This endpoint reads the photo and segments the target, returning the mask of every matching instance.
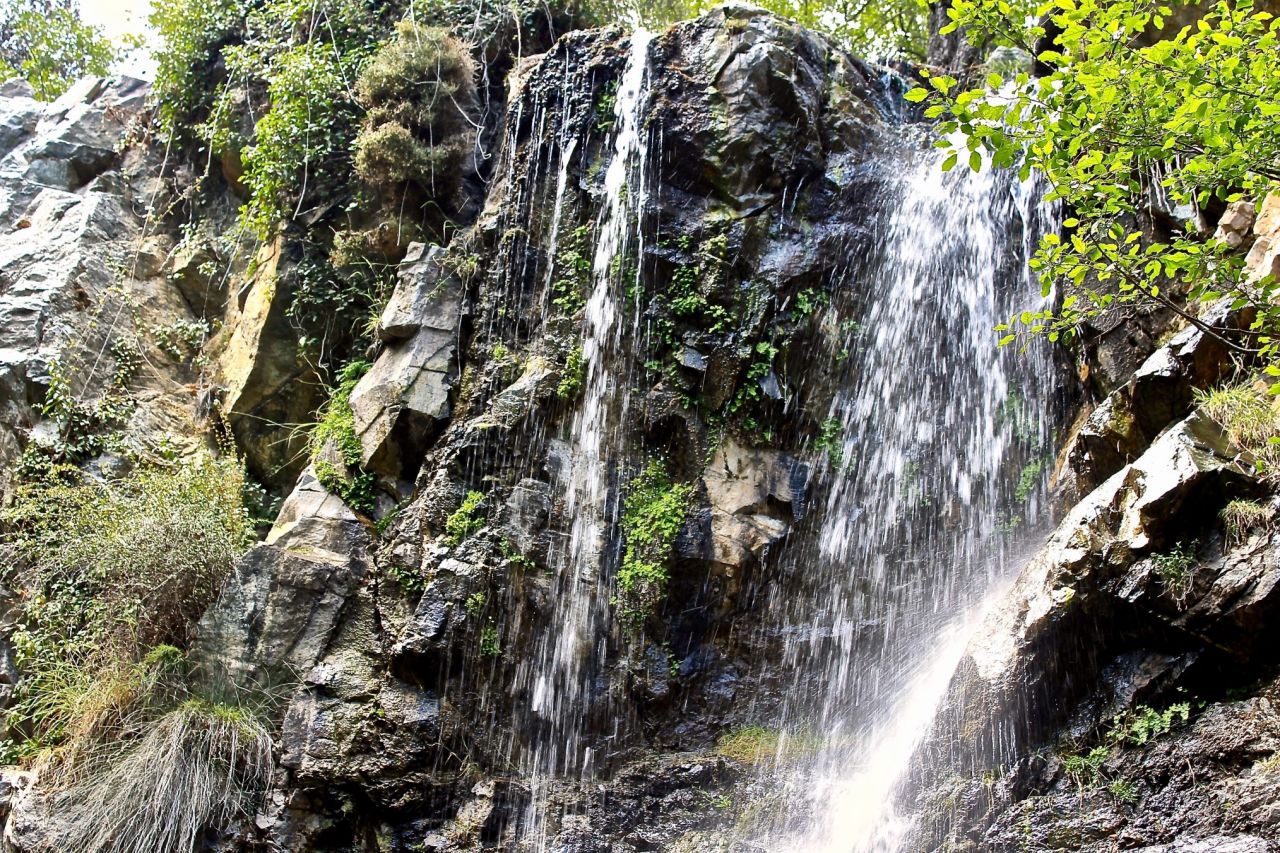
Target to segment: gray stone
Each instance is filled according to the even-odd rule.
[[[450,392],[457,370],[455,355],[462,309],[462,287],[454,278],[442,278],[434,253],[411,253],[401,268],[399,283],[382,319],[388,344],[349,397],[357,431],[362,447],[362,463],[366,468],[398,477],[408,466],[418,464],[427,442],[450,415]]]

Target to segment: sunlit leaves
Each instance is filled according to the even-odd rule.
[[[994,93],[1000,81],[986,79],[986,88],[958,91],[950,78],[932,78],[909,97],[924,104],[953,150],[943,165],[950,169],[964,156],[972,167],[1018,165],[1024,177],[1037,170],[1048,180],[1048,199],[1062,201],[1068,210],[1064,238],[1046,237],[1033,264],[1047,295],[1056,286],[1066,295],[1057,313],[1013,317],[1005,331],[1032,330],[1063,338],[1088,318],[1126,301],[1167,302],[1170,291],[1185,291],[1192,301],[1230,297],[1234,305],[1258,307],[1251,347],[1272,356],[1274,328],[1280,321],[1273,283],[1245,280],[1240,255],[1194,232],[1155,242],[1134,227],[1157,196],[1166,210],[1241,199],[1260,201],[1280,177],[1280,24],[1247,2],[1216,5],[1196,23],[1157,41],[1151,35],[1172,17],[1171,5],[1150,0],[1053,0],[1039,4],[1030,17],[1011,12],[1001,0],[954,0],[949,11],[952,28],[1034,51],[1046,33],[1042,22],[1050,20],[1061,32],[1052,46],[1037,53],[1046,75]]]

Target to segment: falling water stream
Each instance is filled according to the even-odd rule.
[[[1052,217],[1032,182],[994,170],[942,172],[937,152],[908,142],[898,160],[883,164],[884,188],[875,203],[873,250],[831,260],[846,275],[835,285],[857,291],[855,316],[836,318],[847,334],[839,384],[826,424],[840,435],[825,461],[826,500],[815,531],[784,550],[786,583],[778,583],[761,630],[784,638],[780,781],[790,807],[756,839],[763,849],[797,851],[898,850],[911,822],[906,770],[944,695],[982,602],[1009,577],[1020,552],[1042,526],[1051,442],[1049,408],[1053,372],[1042,348],[1023,353],[999,349],[993,326],[1039,299],[1026,262]],[[619,469],[625,465],[630,382],[618,367],[627,363],[624,292],[644,248],[640,222],[647,198],[649,33],[635,32],[617,89],[583,327],[584,393],[565,436],[555,483],[571,527],[548,556],[555,575],[549,624],[522,665],[518,680],[531,698],[516,759],[531,796],[517,833],[522,850],[548,849],[548,798],[553,779],[590,779],[604,762],[585,743],[609,746],[609,727],[625,728],[624,710],[610,695],[607,667],[616,632],[611,607]],[[548,255],[555,256],[570,165],[580,140],[560,133]]]
[[[843,437],[829,459],[830,486],[816,544],[791,556],[794,571],[803,578],[800,595],[790,589],[773,604],[786,636],[785,676],[796,685],[784,710],[782,752],[805,755],[785,781],[805,819],[780,822],[765,843],[767,849],[817,851],[897,850],[910,820],[896,808],[915,748],[926,734],[964,649],[974,613],[1015,567],[1015,556],[1041,524],[1051,442],[1048,412],[1052,372],[1040,347],[1023,353],[999,349],[994,326],[1038,298],[1026,265],[1041,230],[1053,219],[1032,182],[994,170],[943,172],[934,152],[912,154],[884,198],[885,211],[873,256],[849,267],[869,296],[863,317],[852,326],[847,351],[854,353],[829,415]]]
[[[521,831],[522,838],[538,850],[545,849],[544,781],[576,773],[586,777],[594,771],[595,758],[590,748],[579,750],[585,719],[593,705],[606,700],[595,687],[607,655],[611,616],[607,545],[616,502],[610,497],[611,471],[621,450],[613,439],[629,408],[628,383],[613,373],[619,363],[624,330],[620,315],[623,279],[644,247],[638,222],[646,197],[646,146],[642,121],[646,111],[646,76],[651,35],[641,28],[632,34],[627,62],[616,91],[612,154],[604,178],[604,197],[596,223],[590,294],[585,307],[582,354],[586,369],[582,401],[572,420],[568,445],[569,463],[559,478],[567,517],[572,519],[567,545],[556,557],[556,591],[549,630],[535,645],[531,710],[537,723],[524,768],[532,789],[530,809]],[[557,191],[553,237],[558,229],[567,163],[574,147],[565,147]]]

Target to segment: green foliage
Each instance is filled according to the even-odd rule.
[[[1014,499],[1019,503],[1025,503],[1036,489],[1040,482],[1045,463],[1043,459],[1033,459],[1022,468],[1014,493]]]
[[[1179,542],[1167,552],[1153,555],[1151,559],[1155,573],[1166,590],[1180,606],[1192,590],[1194,577],[1193,569],[1196,562],[1197,543],[1193,542],[1189,543]]]
[[[1250,530],[1258,528],[1269,530],[1273,521],[1274,511],[1270,505],[1258,501],[1237,499],[1227,503],[1220,514],[1226,528],[1228,541],[1234,544],[1243,542]]]
[[[590,285],[592,262],[589,245],[590,231],[586,226],[579,226],[562,240],[557,250],[554,267],[555,275],[551,283],[552,305],[569,316],[575,314],[585,305]]]
[[[1138,794],[1134,785],[1127,780],[1122,779],[1118,779],[1111,782],[1108,788],[1109,791],[1116,800],[1122,803],[1130,805],[1138,801]]]
[[[161,48],[154,54],[157,66],[152,90],[162,130],[167,136],[182,131],[187,123],[208,105],[213,94],[211,66],[223,41],[242,18],[243,11],[241,0],[152,0],[149,22],[161,41]]]
[[[1192,231],[1165,240],[1151,239],[1140,227],[1153,181],[1173,206],[1245,199],[1260,201],[1280,177],[1280,24],[1248,2],[1216,4],[1195,24],[1156,41],[1149,36],[1173,14],[1172,6],[1158,0],[1057,0],[1039,4],[1029,17],[1000,0],[954,0],[949,29],[964,27],[975,39],[993,38],[1034,52],[1047,30],[1040,22],[1048,15],[1062,34],[1037,57],[1049,72],[1033,81],[1023,72],[1013,92],[997,95],[978,89],[963,91],[955,79],[938,75],[908,94],[908,100],[932,102],[925,114],[940,119],[941,146],[952,148],[944,169],[966,161],[971,169],[1020,164],[1024,175],[1038,170],[1052,187],[1048,198],[1062,201],[1071,213],[1066,240],[1054,233],[1045,237],[1033,262],[1047,294],[1054,285],[1064,294],[1059,311],[1025,311],[999,327],[1007,344],[1021,331],[1067,340],[1081,323],[1113,307],[1133,302],[1168,307],[1203,328],[1194,311],[1181,308],[1175,295],[1184,288],[1192,303],[1228,298],[1235,306],[1256,306],[1258,315],[1243,343],[1230,342],[1235,351],[1276,360],[1274,333],[1280,324],[1276,281],[1246,279],[1241,255]]]
[[[347,154],[359,111],[347,92],[347,79],[359,61],[359,50],[345,57],[324,41],[308,41],[289,48],[272,59],[267,90],[270,107],[256,125],[253,143],[241,153],[245,169],[242,181],[252,194],[242,209],[241,222],[262,240],[269,236],[276,224],[304,205],[307,182],[341,178],[347,169]]]
[[[361,468],[362,446],[355,430],[354,417],[350,404],[350,396],[360,379],[372,367],[368,361],[358,360],[350,363],[339,372],[337,384],[320,414],[320,419],[313,429],[310,440],[310,450],[314,470],[319,481],[326,490],[340,497],[354,510],[367,514],[372,512],[376,504],[374,492],[375,476]],[[341,469],[328,455],[326,449],[331,445],[342,465]]]
[[[565,400],[573,400],[579,395],[585,382],[587,367],[582,348],[580,344],[569,352],[555,392],[558,399]]]
[[[827,454],[830,463],[833,467],[837,467],[841,464],[843,456],[843,427],[841,422],[838,418],[832,417],[827,419],[821,424],[818,438],[814,445],[816,449]]]
[[[1280,478],[1280,402],[1268,397],[1267,393],[1248,381],[1196,393],[1196,402],[1204,413],[1222,425],[1232,442],[1254,456],[1258,473],[1266,477]]]
[[[210,334],[210,326],[207,320],[184,320],[180,319],[170,324],[151,327],[151,334],[158,348],[175,360],[182,361],[190,358],[192,354],[199,351]]]
[[[468,596],[465,601],[464,606],[465,611],[468,616],[473,619],[478,618],[483,609],[486,602],[486,595],[482,592],[476,592]]]
[[[618,600],[628,617],[639,618],[656,607],[665,593],[668,579],[668,562],[672,545],[683,526],[693,490],[692,485],[673,483],[663,463],[654,459],[628,483],[621,521],[621,530],[625,544],[623,560],[617,575]]]
[[[733,729],[718,738],[715,752],[727,758],[740,763],[754,765],[799,759],[812,754],[823,746],[823,739],[812,732],[805,731],[784,733],[779,730],[756,724]]]
[[[55,742],[66,735],[71,720],[62,697],[114,667],[127,674],[145,650],[159,644],[184,642],[193,623],[215,597],[234,562],[252,539],[253,529],[243,505],[244,475],[239,460],[199,456],[169,468],[145,468],[122,480],[98,483],[64,467],[51,479],[18,487],[13,504],[0,513],[8,565],[3,582],[24,592],[12,639],[22,674],[9,724],[27,730],[37,743]]]
[[[1103,781],[1103,767],[1110,754],[1110,748],[1102,746],[1092,748],[1088,753],[1070,755],[1063,758],[1063,768],[1082,790],[1095,787]]]
[[[484,527],[486,521],[483,511],[484,493],[477,491],[469,491],[459,507],[446,521],[446,540],[449,545],[456,546]]]
[[[21,77],[31,83],[37,99],[53,101],[82,76],[107,74],[111,65],[129,49],[139,46],[139,40],[130,38],[125,46],[114,45],[99,28],[85,23],[81,18],[74,0],[6,0],[0,7],[0,79]]]
[[[488,624],[482,630],[480,636],[480,653],[482,657],[496,658],[501,656],[502,652],[500,642],[499,633],[497,629],[493,624]]]
[[[1129,711],[1113,718],[1112,725],[1107,734],[1107,740],[1118,743],[1126,742],[1135,746],[1141,746],[1171,731],[1176,723],[1185,723],[1189,720],[1191,708],[1189,703],[1184,702],[1171,705],[1162,711],[1157,711],[1147,705],[1140,705]]]

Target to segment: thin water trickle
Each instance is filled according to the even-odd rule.
[[[582,401],[571,423],[567,463],[559,478],[567,517],[572,519],[567,545],[553,556],[556,578],[553,613],[545,634],[534,644],[531,709],[534,723],[532,742],[522,762],[533,792],[529,812],[521,830],[522,839],[541,851],[546,843],[542,798],[547,780],[574,774],[589,778],[597,762],[583,735],[586,717],[609,697],[597,695],[596,683],[607,657],[611,618],[608,543],[614,515],[611,471],[623,450],[617,439],[629,405],[628,384],[614,375],[624,337],[619,315],[624,281],[643,248],[639,222],[646,195],[646,150],[643,121],[647,105],[646,76],[651,35],[642,29],[632,34],[628,59],[615,96],[612,156],[604,178],[604,197],[596,223],[590,294],[585,305],[582,353],[586,369]],[[552,240],[556,234],[571,145],[562,156]]]
[[[917,154],[883,201],[890,212],[876,241],[877,254],[863,263],[858,277],[869,290],[864,315],[849,326],[847,377],[831,408],[829,424],[838,425],[842,441],[828,462],[830,488],[815,546],[792,557],[804,588],[778,597],[772,608],[788,637],[783,672],[798,686],[785,705],[783,729],[819,737],[823,746],[786,776],[793,814],[769,831],[769,849],[808,851],[897,850],[910,817],[896,807],[916,747],[926,734],[964,649],[974,609],[1011,571],[1018,548],[1041,525],[1050,440],[1051,371],[1043,348],[1020,354],[999,349],[994,328],[1018,307],[1033,307],[1040,295],[1028,284],[1027,263],[1041,230],[1053,219],[1033,184],[996,170],[942,172],[938,156]]]

